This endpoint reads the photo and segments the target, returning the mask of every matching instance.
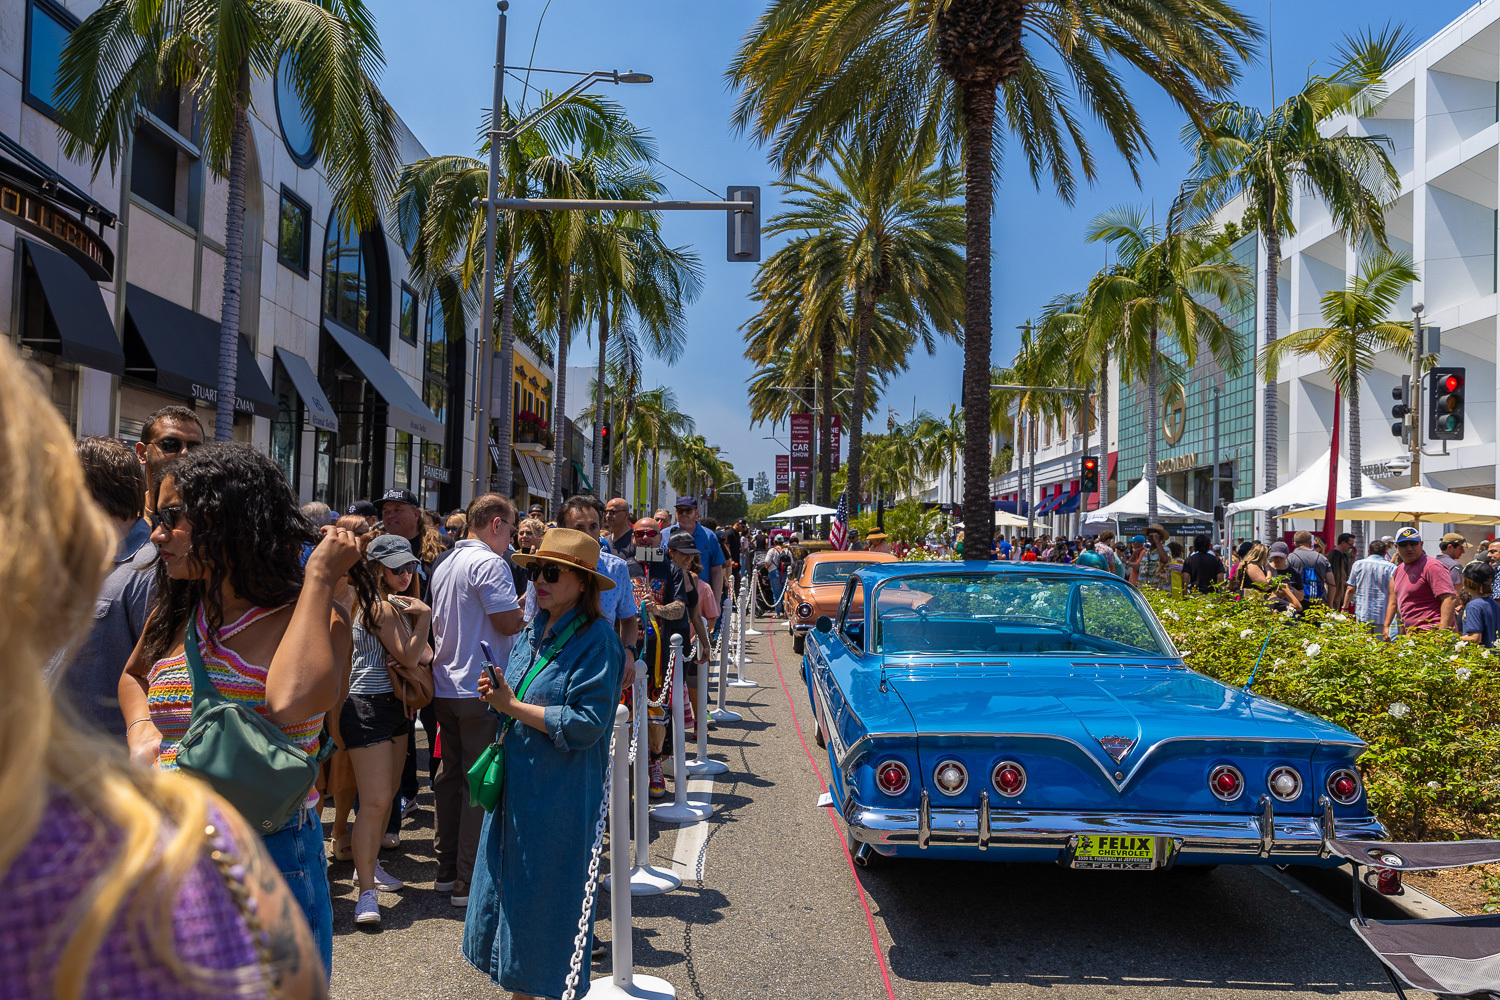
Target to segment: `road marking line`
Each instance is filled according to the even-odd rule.
[[[707,822],[713,817],[712,812],[704,819],[695,821],[689,825],[679,826],[672,861],[672,872],[682,879],[702,879],[705,860],[703,856],[709,831]],[[688,800],[694,803],[711,804],[714,782],[713,777],[693,777],[688,779]]]

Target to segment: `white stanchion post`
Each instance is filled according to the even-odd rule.
[[[695,713],[697,722],[697,732],[694,758],[685,762],[686,773],[695,776],[711,776],[728,772],[728,765],[722,761],[709,759],[707,749],[707,733],[709,718],[707,704],[707,688],[710,663],[705,662],[700,668],[696,699]]]
[[[749,616],[749,603],[747,599],[745,608],[739,619],[739,640],[736,658],[736,680],[728,682],[729,686],[744,687],[759,687],[755,681],[747,679],[744,675],[744,664],[752,662],[746,654],[745,647],[745,637],[748,633],[747,624]]]
[[[707,818],[712,810],[709,804],[690,802],[687,797],[689,774],[686,765],[685,740],[685,715],[686,691],[682,662],[682,637],[674,634],[670,641],[672,664],[672,717],[674,802],[651,807],[650,818],[659,822],[692,822]]]
[[[747,599],[745,602],[744,617],[750,619],[743,634],[754,636],[763,634],[753,627],[753,599],[748,591],[753,591],[753,584],[751,588],[746,588],[747,592]]]
[[[717,679],[716,706],[710,713],[710,717],[717,722],[736,722],[742,720],[742,715],[725,707],[725,701],[728,676],[729,649],[734,643],[739,621],[738,608],[738,595],[730,603],[731,610],[729,621],[725,622],[720,631],[720,639],[717,654]]]
[[[584,1000],[615,1000],[629,997],[638,1000],[675,1000],[675,989],[666,981],[656,977],[633,975],[632,892],[611,894],[611,944],[613,971],[612,978],[592,980]],[[615,722],[615,746],[612,763],[609,823],[611,831],[610,860],[612,872],[625,872],[630,864],[630,844],[628,838],[617,834],[628,829],[630,808],[629,761],[629,739],[630,725],[628,711],[622,705],[617,707]],[[641,745],[638,754],[646,749]]]
[[[681,886],[681,879],[671,871],[650,865],[649,794],[649,740],[647,728],[647,668],[644,661],[638,661],[632,701],[636,707],[634,723],[634,737],[637,748],[634,769],[634,864],[631,869],[631,895],[655,895],[670,891]]]

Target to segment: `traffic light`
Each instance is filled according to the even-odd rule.
[[[1082,461],[1081,492],[1085,495],[1098,492],[1098,458],[1090,455],[1084,457]]]
[[[611,437],[611,426],[607,421],[601,425],[601,448],[605,455],[608,455],[612,444]]]
[[[754,480],[747,479],[744,483],[744,493],[747,498],[754,496]]]
[[[1465,428],[1465,383],[1466,369],[1459,367],[1433,368],[1428,399],[1428,428],[1427,433],[1429,440],[1463,440]]]
[[[759,262],[761,258],[760,247],[761,223],[761,192],[759,186],[728,186],[725,201],[742,201],[748,203],[746,210],[726,210],[726,254],[728,262]]]
[[[1391,415],[1396,421],[1391,428],[1393,436],[1400,438],[1403,444],[1410,444],[1410,425],[1406,419],[1412,413],[1411,386],[1411,379],[1409,375],[1403,375],[1401,385],[1392,388],[1392,396],[1396,403],[1391,409]]]

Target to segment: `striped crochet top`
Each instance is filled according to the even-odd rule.
[[[323,714],[297,723],[283,724],[272,718],[265,708],[265,686],[267,667],[249,664],[221,644],[256,621],[282,609],[278,608],[254,608],[236,621],[221,629],[216,637],[210,637],[205,614],[201,606],[196,611],[200,642],[200,652],[207,675],[225,698],[250,705],[262,716],[275,723],[290,740],[309,754],[317,754]],[[152,720],[162,737],[157,764],[159,770],[175,770],[178,745],[187,731],[192,713],[192,683],[185,652],[154,662],[148,676],[148,709]]]

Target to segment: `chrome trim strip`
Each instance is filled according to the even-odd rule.
[[[978,825],[978,848],[982,851],[987,849],[992,835],[990,802],[987,790],[980,793],[980,801]]]
[[[1256,823],[1260,838],[1260,857],[1268,859],[1275,843],[1275,820],[1273,804],[1270,796],[1263,794],[1260,798],[1259,803],[1260,811],[1256,818]]]
[[[931,837],[931,813],[928,793],[924,788],[921,793],[917,827],[917,844],[920,849],[928,849]]]
[[[1321,842],[1322,840],[1319,858],[1326,858],[1332,853],[1328,843],[1337,838],[1337,829],[1331,799],[1327,796],[1319,796],[1318,805],[1321,812],[1319,826]]]

